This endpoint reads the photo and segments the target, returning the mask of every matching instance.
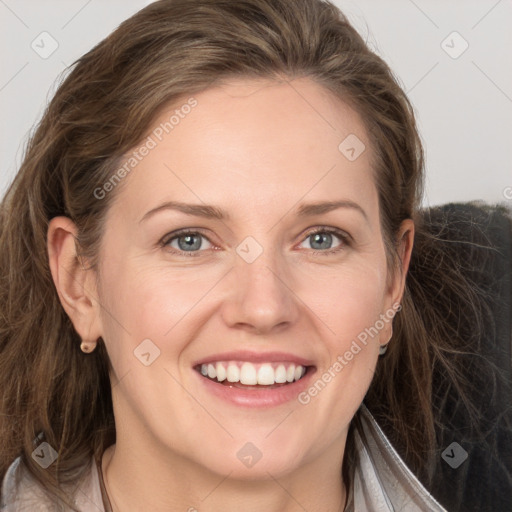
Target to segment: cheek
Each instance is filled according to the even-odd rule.
[[[170,330],[178,319],[184,316],[193,304],[198,302],[202,288],[207,288],[204,279],[198,280],[190,279],[190,275],[181,276],[176,272],[171,275],[163,266],[147,267],[141,268],[126,261],[109,271],[104,280],[105,300],[110,306],[112,314],[118,324],[118,328],[122,327],[129,332],[160,337]]]
[[[375,326],[383,312],[386,279],[385,266],[354,265],[324,279],[319,279],[315,282],[323,286],[308,287],[307,304],[322,319],[316,324],[322,332],[323,349],[322,367],[318,368],[310,387],[298,397],[298,401],[308,412],[310,418],[309,427],[313,433],[322,429],[328,439],[339,434],[341,428],[347,425],[362,401],[372,380],[377,360],[377,344],[380,332]]]
[[[338,348],[341,348],[361,332],[375,324],[382,310],[385,301],[386,279],[385,266],[374,263],[373,265],[362,264],[342,267],[336,272],[331,269],[311,274],[309,280],[303,282],[301,289],[298,294],[308,308],[312,310],[323,323],[326,334],[330,334],[329,338],[337,340]]]
[[[167,361],[175,362],[181,351],[189,340],[194,338],[195,329],[199,329],[200,323],[189,320],[204,310],[204,298],[222,275],[219,269],[205,268],[199,272],[191,268],[171,268],[164,262],[141,266],[139,258],[127,259],[109,259],[104,271],[101,302],[106,305],[102,310],[102,319],[112,363],[119,373],[126,372],[128,367],[134,363],[133,354],[144,340],[150,340],[163,355],[167,356]]]
[[[120,260],[111,258],[105,268],[103,288],[107,293],[101,300],[107,305],[104,319],[108,327],[105,331],[111,340],[117,340],[114,348],[133,349],[145,339],[151,339],[162,349],[176,351],[181,348],[180,339],[172,334],[179,332],[193,339],[194,324],[200,330],[201,318],[213,313],[216,292],[212,293],[212,287],[217,284],[217,292],[223,287],[220,281],[225,272],[225,267],[204,265],[199,272],[194,266],[170,267],[165,261],[141,266],[138,258]],[[320,331],[329,339],[335,338],[338,349],[342,349],[344,345],[366,328],[374,324],[382,310],[385,285],[385,265],[362,259],[336,268],[328,265],[311,264],[291,269],[285,280],[290,282],[298,308],[304,309],[308,316],[316,322]],[[192,332],[183,333],[183,329]],[[172,344],[167,343],[172,338]]]
[[[322,334],[322,367],[318,369],[316,379],[322,381],[304,397],[303,404],[321,393],[323,398],[316,405],[327,404],[336,420],[335,424],[342,425],[356,410],[363,398],[372,379],[377,359],[377,348],[382,326],[379,320],[383,310],[386,286],[386,273],[384,263],[380,267],[375,261],[373,265],[359,265],[347,266],[337,273],[321,278],[317,274],[316,286],[309,286],[301,296],[310,309],[314,311],[320,320],[315,324]],[[340,401],[339,396],[345,396],[344,400]],[[324,393],[323,388],[329,389]],[[322,417],[322,421],[329,421]]]

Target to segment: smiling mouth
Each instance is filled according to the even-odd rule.
[[[244,389],[272,389],[289,385],[302,379],[302,378],[315,367],[309,366],[303,366],[288,362],[254,364],[249,362],[239,361],[219,361],[206,364],[197,365],[194,369],[205,378],[222,385]]]

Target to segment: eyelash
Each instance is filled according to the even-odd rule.
[[[337,248],[322,250],[317,250],[311,249],[313,252],[325,255],[335,254],[341,251],[345,248],[351,246],[351,237],[346,233],[336,228],[326,227],[319,227],[306,234],[302,241],[303,241],[312,236],[319,233],[334,234],[339,238],[342,243]],[[160,247],[168,250],[170,242],[182,236],[191,235],[201,235],[214,245],[206,235],[200,230],[191,230],[186,228],[169,234],[163,237],[159,243]],[[181,251],[173,248],[167,252],[181,256],[190,257],[196,257],[201,256],[204,250],[196,251]]]

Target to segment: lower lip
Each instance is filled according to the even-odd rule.
[[[307,388],[312,377],[315,372],[315,368],[310,367],[305,375],[298,381],[282,386],[274,388],[268,388],[246,389],[221,384],[205,377],[195,370],[194,371],[208,392],[234,405],[251,408],[275,407],[297,399],[298,395]]]

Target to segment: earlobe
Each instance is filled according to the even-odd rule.
[[[61,303],[63,307],[83,341],[95,343],[101,335],[98,312],[95,282],[92,269],[85,269],[77,254],[76,245],[77,227],[68,217],[54,217],[50,222],[47,233],[47,244],[50,270]]]

